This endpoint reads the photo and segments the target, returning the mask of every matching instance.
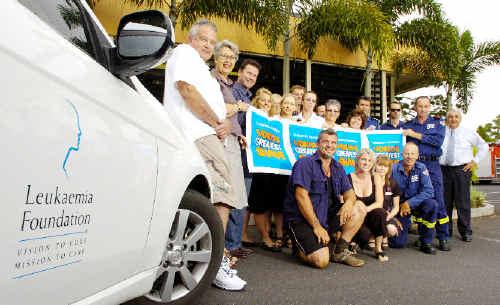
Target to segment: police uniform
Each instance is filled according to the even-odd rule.
[[[430,117],[421,125],[416,118],[405,123],[403,129],[411,129],[415,132],[422,134],[422,141],[408,136],[407,139],[408,142],[413,142],[418,145],[419,151],[419,160],[425,164],[429,172],[437,203],[437,213],[436,232],[437,238],[441,241],[447,241],[449,237],[449,219],[444,201],[442,173],[439,162],[439,158],[442,153],[441,147],[443,143],[445,135],[445,131],[444,122],[439,118]],[[419,221],[418,217],[415,221]]]
[[[400,205],[408,200],[412,214],[417,219],[420,241],[424,244],[431,244],[435,234],[436,216],[436,208],[438,204],[434,197],[434,192],[429,173],[426,167],[423,163],[417,161],[415,165],[407,176],[404,170],[403,160],[393,166],[392,173],[392,179],[397,182],[401,192],[401,196]],[[390,246],[394,248],[401,248],[406,246],[408,236],[408,232],[411,225],[410,215],[406,216],[402,216],[398,214],[398,218],[403,226],[403,230],[396,236],[389,238]]]
[[[373,129],[376,130],[378,129],[380,124],[378,120],[378,119],[371,117],[367,117],[367,119],[365,123],[365,129],[368,129],[373,126]]]
[[[380,125],[379,130],[398,130],[402,128],[403,128],[404,121],[399,121],[397,126],[393,126],[390,120],[385,123]]]

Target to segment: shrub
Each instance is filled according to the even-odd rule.
[[[470,196],[471,198],[471,208],[476,208],[485,206],[486,196],[487,195],[483,192],[477,190],[476,188],[472,187],[471,188]]]

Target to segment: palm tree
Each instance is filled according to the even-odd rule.
[[[378,10],[376,6],[365,1],[353,0],[328,0],[324,1],[306,0],[236,0],[216,1],[206,1],[184,0],[181,5],[181,23],[185,26],[189,25],[197,18],[201,16],[212,16],[223,17],[231,21],[253,27],[257,33],[263,36],[269,49],[274,49],[278,41],[282,39],[284,46],[283,91],[287,93],[289,84],[289,58],[290,38],[296,35],[302,48],[307,54],[307,63],[309,68],[319,38],[325,36],[337,41],[343,46],[352,51],[368,46],[379,59],[385,57],[393,46],[393,34],[385,16]],[[292,20],[292,16],[297,18],[294,26]]]
[[[447,87],[447,96],[448,108],[451,107],[452,92],[456,92],[457,102],[457,106],[461,108],[465,113],[467,111],[473,96],[473,90],[476,80],[476,75],[488,67],[500,64],[500,41],[489,41],[475,45],[471,34],[469,31],[465,31],[460,37],[460,45],[461,53],[458,73],[456,78],[453,78],[446,81]]]
[[[307,54],[309,63],[313,56],[319,38],[325,36],[336,40],[349,50],[354,51],[364,46],[369,46],[373,53],[379,58],[386,56],[393,43],[393,38],[385,16],[378,11],[376,6],[365,1],[353,0],[234,0],[182,0],[178,6],[177,12],[182,27],[187,28],[199,17],[222,17],[229,21],[251,28],[258,34],[262,36],[268,48],[274,50],[279,42],[283,43],[284,52],[283,65],[283,91],[287,93],[289,85],[289,63],[290,41],[296,34],[302,48]],[[139,5],[160,6],[168,6],[172,9],[172,0],[124,0]]]
[[[379,59],[385,58],[393,48],[394,44],[394,36],[390,25],[386,16],[374,4],[364,1],[329,0],[322,3],[310,9],[297,26],[297,34],[302,47],[307,54],[308,58],[312,58],[315,52],[316,46],[319,38],[325,36],[337,41],[344,47],[353,52],[359,49],[367,48]]]
[[[391,26],[395,36],[396,42],[400,47],[411,46],[423,49],[427,49],[435,46],[434,44],[430,45],[434,39],[426,40],[415,39],[415,35],[409,35],[408,32],[415,31],[419,33],[426,30],[434,30],[429,28],[430,25],[437,25],[441,20],[441,8],[440,4],[433,0],[366,0],[378,8],[387,18]],[[364,87],[364,94],[371,97],[371,88],[372,70],[374,50],[370,47],[367,52],[367,58]],[[401,16],[418,13],[424,17],[416,20],[400,23],[399,20]]]
[[[449,35],[448,40],[443,40],[442,54],[433,54],[428,51],[408,51],[400,53],[396,60],[397,70],[400,71],[405,68],[418,76],[420,84],[424,85],[445,85],[447,92],[446,100],[447,108],[450,110],[453,92],[456,94],[457,102],[457,106],[465,112],[468,110],[472,97],[476,74],[482,71],[487,67],[500,64],[500,41],[489,41],[478,44],[474,44],[470,31],[466,31],[460,35],[455,29],[454,37],[441,31],[442,37]]]

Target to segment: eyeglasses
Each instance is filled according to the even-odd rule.
[[[236,61],[237,59],[237,57],[233,55],[220,55],[219,57],[222,59],[227,60]]]
[[[391,112],[399,112],[402,110],[400,109],[390,109]]]
[[[326,109],[326,112],[332,112],[337,113],[341,111],[338,110],[330,109]]]

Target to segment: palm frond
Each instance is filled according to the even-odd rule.
[[[493,42],[492,40],[488,42],[484,42],[476,46],[474,46],[472,54],[473,54],[471,62],[467,64],[466,69],[472,73],[479,72],[490,66],[496,65],[500,65],[500,41]]]
[[[251,28],[258,34],[262,35],[267,44],[270,49],[274,49],[277,43],[282,37],[289,25],[289,20],[291,12],[288,10],[290,2],[286,0],[208,0],[204,1],[194,0],[183,0],[179,6],[181,28],[187,28],[199,18],[204,17],[222,17],[231,22]]]
[[[343,46],[351,51],[356,51],[364,46],[371,49],[377,58],[385,57],[394,46],[394,41],[392,28],[385,15],[382,14],[375,5],[363,1],[349,0],[330,0],[314,7],[302,18],[297,26],[297,32],[301,46],[310,58],[314,54],[319,38],[325,36],[337,41]]]
[[[441,84],[444,80],[440,65],[432,60],[428,53],[419,49],[413,48],[408,48],[406,49],[398,50],[393,56],[392,60],[393,62],[393,67],[397,78],[404,70],[417,76],[419,83],[423,84],[426,86],[434,85],[436,86]]]
[[[459,36],[457,28],[447,21],[438,21],[425,18],[421,18],[406,22],[399,26],[396,33],[397,41],[400,46],[409,46],[419,48],[427,53],[432,61],[440,65],[442,73],[448,77],[459,74],[460,60]]]
[[[442,17],[442,13],[441,4],[434,0],[367,0],[373,3],[391,20],[391,23],[393,23],[402,15],[406,15],[414,13],[419,13],[424,16],[436,20],[440,20]]]
[[[163,7],[170,8],[171,2],[171,0],[123,0],[125,4],[129,3],[138,7],[146,7],[151,8],[155,7],[159,8]]]

